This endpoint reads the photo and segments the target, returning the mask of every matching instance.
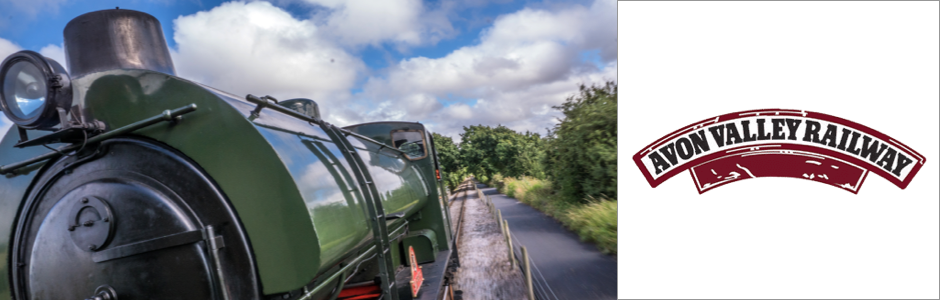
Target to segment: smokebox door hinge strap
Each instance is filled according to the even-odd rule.
[[[140,254],[172,247],[198,242],[204,240],[204,235],[203,230],[194,230],[170,235],[169,235],[148,240],[103,250],[93,254],[93,260],[97,263]]]

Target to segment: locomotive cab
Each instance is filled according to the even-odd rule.
[[[414,163],[419,170],[419,174],[434,174],[421,179],[434,189],[429,194],[429,200],[437,201],[441,210],[421,212],[445,220],[445,222],[427,224],[421,227],[436,226],[435,231],[447,233],[434,241],[435,245],[440,244],[446,244],[452,240],[451,231],[436,227],[449,227],[451,223],[450,216],[447,210],[447,189],[442,179],[439,160],[433,141],[433,137],[423,124],[415,122],[385,121],[387,122],[372,122],[343,127],[349,131],[357,133],[389,146],[403,151],[406,157]],[[419,260],[419,262],[428,262],[432,260]]]
[[[433,141],[422,124],[386,122],[381,137],[368,131],[379,128],[379,122],[340,128],[321,119],[317,103],[308,99],[277,100],[272,97],[240,97],[175,76],[175,70],[158,21],[146,13],[117,9],[89,13],[73,19],[64,29],[68,72],[55,61],[28,50],[9,56],[0,67],[0,108],[15,123],[0,143],[0,298],[23,299],[322,299],[350,297],[393,299],[439,299],[446,296],[448,272],[456,265],[450,221]]]

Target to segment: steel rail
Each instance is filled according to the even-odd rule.
[[[462,188],[463,195],[461,203],[461,207],[457,222],[457,225],[455,230],[454,243],[454,248],[456,252],[459,244],[459,238],[463,235],[461,234],[464,217],[466,205],[466,201],[468,196],[468,192],[467,187]],[[469,184],[473,184],[471,180]]]

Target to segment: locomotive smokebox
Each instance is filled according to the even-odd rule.
[[[67,65],[71,76],[77,78],[87,74],[115,69],[145,69],[175,75],[175,71],[160,23],[155,17],[145,13],[131,10],[115,9],[86,13],[71,20],[64,29],[64,39]]]

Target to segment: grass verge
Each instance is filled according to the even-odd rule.
[[[558,220],[568,228],[578,234],[582,240],[595,243],[602,252],[612,254],[617,254],[617,200],[603,197],[585,199],[585,203],[565,200],[553,191],[549,183],[531,177],[515,178],[504,178],[497,174],[487,182],[488,185],[496,187],[499,192],[516,199],[537,209]]]

